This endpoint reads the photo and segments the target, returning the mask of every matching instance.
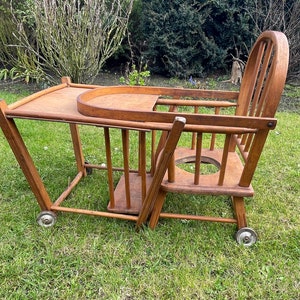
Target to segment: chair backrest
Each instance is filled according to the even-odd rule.
[[[280,32],[266,31],[259,36],[251,51],[246,67],[236,105],[235,119],[228,118],[224,124],[222,129],[219,128],[217,132],[221,136],[218,147],[223,149],[222,159],[217,163],[220,170],[219,174],[218,185],[222,187],[228,171],[227,164],[229,153],[235,151],[237,145],[244,161],[244,168],[239,181],[239,185],[247,188],[250,184],[267,137],[269,130],[274,129],[276,122],[274,116],[278,106],[284,86],[287,74],[289,53],[288,43],[285,35]],[[211,133],[212,137],[209,149],[213,151],[215,147],[215,136],[213,128],[206,127],[196,126],[193,130],[193,137],[192,148],[196,151],[188,162],[187,151],[181,160],[190,163],[195,162],[194,183],[196,185],[204,184],[203,177],[199,178],[200,163],[211,163],[203,153],[204,149],[202,135],[206,133]],[[244,127],[249,126],[250,130],[246,129],[243,133],[239,132],[235,126],[240,126],[243,119],[250,123]],[[169,166],[169,182],[178,182],[173,172]],[[211,126],[217,125],[215,120],[211,116]],[[204,115],[201,115],[199,121],[203,124]],[[219,116],[219,119],[225,120],[228,116]],[[262,121],[267,123],[263,126],[257,124]],[[187,116],[187,126],[191,120]],[[185,131],[189,131],[189,127],[186,126]],[[222,143],[222,135],[226,137]],[[198,115],[198,110],[193,113]],[[219,100],[216,96],[214,100]],[[218,109],[215,114],[219,114]],[[242,117],[238,121],[237,117]],[[172,109],[176,111],[177,107]]]
[[[274,31],[264,31],[258,38],[252,49],[246,65],[244,75],[242,80],[236,113],[237,115],[250,116],[274,117],[278,106],[285,83],[287,73],[289,57],[289,48],[287,38],[283,33]]]
[[[287,38],[282,32],[270,31],[264,31],[258,38],[252,49],[246,65],[244,75],[242,81],[236,109],[236,115],[243,116],[266,117],[274,118],[283,91],[287,74],[289,58],[289,48]],[[251,149],[253,149],[254,137],[251,133],[238,136],[236,143],[245,161],[247,160]],[[255,143],[263,145],[268,133],[260,137],[260,141]],[[260,151],[256,147],[252,151]],[[259,147],[261,152],[263,147]]]

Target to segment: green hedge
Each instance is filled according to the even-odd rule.
[[[136,0],[134,10],[131,17],[131,23],[129,27],[131,45],[131,55],[134,54],[134,58],[140,61],[147,62],[150,71],[166,75],[186,78],[191,75],[204,76],[210,73],[214,73],[218,70],[229,70],[232,62],[232,55],[236,56],[240,55],[241,59],[246,60],[250,49],[260,32],[267,30],[276,30],[283,31],[287,36],[290,42],[290,74],[299,75],[299,60],[300,4],[299,0],[289,0],[285,1],[275,0],[271,2],[267,0],[254,1],[250,0],[228,0],[224,1],[212,0],[195,1],[191,0]]]
[[[227,68],[227,64],[230,63],[230,53],[236,56],[236,48],[246,53],[246,48],[248,48],[254,39],[249,18],[244,10],[242,10],[240,4],[246,1],[210,1],[176,0],[172,1],[160,0],[155,0],[149,1],[143,0],[139,0],[138,14],[133,14],[132,21],[134,25],[131,28],[131,38],[135,45],[144,45],[140,48],[141,54],[148,63],[150,70],[155,73],[179,77],[187,77],[191,75],[201,76],[214,71]]]

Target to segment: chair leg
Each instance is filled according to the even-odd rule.
[[[36,198],[39,205],[42,210],[50,210],[53,203],[52,203],[49,195],[46,189],[38,171],[36,168],[31,156],[15,123],[14,119],[10,119],[6,117],[5,113],[6,105],[4,101],[0,101],[0,126],[20,166]]]
[[[158,222],[159,218],[167,193],[164,191],[160,190],[156,199],[154,206],[152,210],[150,219],[149,223],[149,227],[153,230],[156,226]]]
[[[82,172],[84,177],[85,176],[87,175],[87,171],[85,167],[84,166],[84,157],[81,143],[80,138],[78,125],[76,124],[69,124],[73,146],[75,156],[77,167],[78,172]]]
[[[233,196],[232,198],[233,206],[235,214],[237,221],[237,225],[238,229],[245,227],[247,227],[246,212],[244,204],[244,200],[243,197],[239,197]]]
[[[150,185],[148,189],[146,197],[142,205],[138,218],[136,226],[140,227],[148,218],[153,208],[157,204],[155,204],[158,194],[159,196],[161,184],[166,172],[173,154],[186,122],[185,118],[179,117],[175,117],[172,127],[163,149],[161,152],[157,166],[159,166],[155,171]]]

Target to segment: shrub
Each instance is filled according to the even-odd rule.
[[[143,5],[141,21],[139,25],[140,29],[136,25],[135,28],[139,34],[135,36],[136,43],[145,46],[141,50],[141,54],[148,63],[152,72],[178,77],[182,77],[187,78],[191,75],[200,76],[204,73],[210,73],[220,69],[224,70],[227,66],[227,58],[231,59],[229,54],[234,53],[236,48],[241,48],[248,49],[242,45],[249,45],[252,37],[248,23],[250,18],[240,9],[241,1],[203,1],[200,3],[190,0],[175,0],[171,2],[158,0],[149,1],[141,0]]]
[[[151,71],[147,70],[147,65],[144,66],[143,69],[139,69],[139,71],[136,67],[136,65],[132,65],[131,70],[129,69],[129,65],[125,73],[125,76],[122,76],[120,79],[120,83],[125,84],[132,86],[144,86],[146,85],[146,81],[150,76],[150,72]]]
[[[34,0],[27,2],[27,8],[22,10],[25,14],[26,19],[15,12],[15,21],[19,30],[15,34],[18,41],[18,49],[24,48],[30,55],[36,65],[47,72],[48,78],[51,73],[54,77],[70,76],[74,82],[92,82],[98,74],[104,63],[118,48],[126,32],[129,15],[131,11],[133,0],[114,0],[110,1],[102,0],[87,0],[83,1],[77,0],[72,1],[56,0],[43,1]],[[35,40],[31,40],[27,30],[29,17],[32,21]]]
[[[290,52],[289,70],[288,77],[294,79],[300,79],[300,42],[299,44],[300,37],[300,0],[285,0],[287,1],[275,0],[271,1],[265,0],[256,0],[249,3],[252,3],[245,8],[254,25],[254,33],[257,37],[262,31],[269,30],[276,30],[284,32],[289,40]]]

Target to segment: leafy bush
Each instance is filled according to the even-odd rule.
[[[151,71],[177,77],[182,77],[187,78],[191,75],[200,76],[204,73],[210,73],[216,70],[220,69],[224,70],[227,66],[229,53],[235,53],[235,49],[243,47],[246,52],[253,36],[250,31],[249,18],[245,12],[242,13],[240,7],[242,1],[206,1],[199,3],[192,0],[175,0],[171,2],[163,0],[157,0],[149,1],[141,0],[142,6],[139,26],[135,26],[135,30],[139,33],[130,32],[135,38],[136,43],[145,47],[140,49],[140,53],[148,63]]]
[[[203,58],[213,47],[212,43],[205,36],[202,30],[202,26],[209,14],[209,8],[204,4],[193,5],[193,1],[188,1],[176,0],[171,2],[167,1],[154,0],[150,2],[143,0],[143,21],[142,26],[145,49],[142,54],[148,62],[150,70],[156,73],[162,73],[176,77],[181,77],[193,74],[200,75],[203,71],[202,62]],[[204,50],[203,56],[199,54]]]
[[[16,48],[22,53],[26,51],[27,57],[30,57],[30,65],[34,65],[39,69],[46,71],[49,80],[64,76],[70,76],[74,82],[92,82],[99,72],[104,63],[118,48],[126,32],[128,19],[131,9],[134,0],[118,0],[108,1],[104,0],[66,1],[61,0],[51,1],[43,1],[34,0],[30,1],[26,1],[25,5],[20,9],[15,8],[13,12],[15,25],[15,33],[17,43],[15,43]],[[24,62],[24,54],[21,61]],[[31,38],[33,33],[34,39]]]
[[[202,1],[184,0],[167,1],[163,0],[136,0],[134,12],[131,17],[129,25],[131,49],[135,57],[142,57],[147,63],[152,73],[158,73],[175,77],[189,78],[190,75],[197,76],[228,70],[232,63],[232,55],[245,61],[253,44],[260,33],[265,30],[276,30],[283,31],[288,37],[290,44],[290,63],[289,74],[299,78],[299,66],[300,58],[299,54],[300,14],[300,2],[296,0],[283,1],[279,0],[270,1],[264,0],[229,0],[225,1],[211,0]]]
[[[57,78],[68,74],[75,81],[92,81],[110,57],[109,67],[127,64],[134,65],[138,71],[145,62],[152,73],[188,79],[190,75],[200,77],[219,71],[226,72],[232,64],[232,55],[245,61],[250,49],[260,32],[270,29],[282,31],[287,35],[290,45],[290,54],[289,77],[299,79],[300,51],[299,47],[300,31],[300,0],[275,1],[261,0],[228,0],[224,1],[214,0],[195,1],[191,0],[115,0],[111,1],[101,0],[47,1],[29,0],[11,1],[15,18],[10,15],[10,0],[2,0],[0,6],[0,61],[3,69],[17,68],[23,74],[30,74],[31,79],[49,77],[54,74]],[[128,33],[127,24],[132,3],[133,6],[128,25]],[[114,13],[116,7],[121,10]],[[122,38],[127,34],[127,40]]]
[[[122,76],[120,79],[120,83],[125,84],[132,86],[144,86],[146,85],[146,81],[150,76],[150,72],[151,71],[147,70],[147,65],[144,66],[142,70],[137,70],[136,65],[132,65],[131,70],[127,69],[126,72],[125,76]]]
[[[9,44],[13,44],[15,40],[13,34],[14,29],[15,31],[15,25],[10,14],[9,3],[8,1],[2,1],[0,5],[0,59],[2,67],[4,66],[9,68],[8,63],[13,57],[17,57],[16,49],[13,49],[8,46]],[[7,30],[7,28],[9,28],[12,30]]]

